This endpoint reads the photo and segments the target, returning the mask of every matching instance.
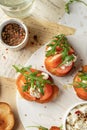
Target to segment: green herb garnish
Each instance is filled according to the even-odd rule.
[[[54,40],[53,40],[46,46],[51,47],[51,49],[47,51],[46,52],[46,57],[53,55],[55,55],[56,51],[56,48],[57,46],[61,48],[66,47],[66,46],[69,47],[68,41],[64,34],[61,34],[56,36],[55,35]],[[53,45],[53,43],[54,43],[54,44]]]
[[[83,88],[87,93],[87,83],[82,82],[85,81],[87,82],[87,73],[85,72],[79,72],[81,73],[77,76],[81,79],[81,82],[74,82],[74,85],[79,88]]]
[[[80,76],[81,80],[87,80],[87,72],[83,72],[81,74],[80,72],[79,78]]]
[[[39,129],[40,130],[47,130],[49,129],[42,126],[27,126],[30,127],[34,127]]]
[[[38,88],[39,89],[41,94],[44,94],[44,90],[43,89],[46,83],[47,84],[52,84],[52,83],[49,79],[45,80],[47,79],[43,79],[43,74],[42,76],[40,71],[38,71],[32,72],[31,70],[31,66],[19,68],[18,66],[14,65],[13,66],[16,70],[18,72],[22,74],[25,78],[26,82],[25,82],[23,87],[23,91],[29,91],[27,90],[31,87],[34,88]],[[41,74],[38,76],[36,75]],[[28,72],[30,73],[25,73]]]
[[[65,5],[65,9],[66,13],[70,14],[70,7],[69,6],[74,2],[78,2],[82,3],[87,6],[87,3],[83,2],[85,1],[79,0],[69,0]]]
[[[66,64],[66,63],[74,60],[74,55],[73,54],[69,55],[69,50],[70,52],[71,46],[69,44],[67,39],[64,34],[61,34],[56,36],[55,35],[54,40],[53,40],[46,46],[51,47],[51,49],[46,51],[46,57],[53,56],[58,53],[58,54],[61,54],[62,59],[62,63],[58,66],[64,65],[62,64]],[[61,53],[59,49],[59,53],[57,50],[57,47],[61,49]]]
[[[63,130],[63,125],[61,125],[60,128],[60,130]]]
[[[82,82],[74,82],[74,86],[75,84],[77,88],[83,88],[87,93],[87,84]]]
[[[70,62],[71,61],[73,61],[74,57],[73,55],[67,55],[64,60],[60,65],[61,66]]]

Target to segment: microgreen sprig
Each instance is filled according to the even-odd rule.
[[[74,82],[75,86],[78,88],[83,88],[87,93],[87,83],[82,82],[85,81],[87,81],[87,73],[85,72],[79,72],[81,73],[77,76],[81,79],[81,82]]]
[[[25,67],[19,68],[18,66],[14,65],[13,66],[16,70],[16,71],[21,73],[25,78],[26,82],[25,82],[23,87],[23,91],[28,91],[29,86],[30,87],[34,88],[35,87],[39,89],[41,94],[44,94],[44,90],[43,89],[46,83],[47,84],[54,84],[52,83],[51,82],[49,79],[45,80],[47,79],[43,79],[43,75],[42,74],[41,76],[40,71],[38,71],[32,72],[31,69],[32,66]],[[36,75],[40,74],[39,76]],[[30,73],[27,73],[28,72]]]
[[[71,61],[73,61],[74,57],[73,55],[67,55],[64,60],[60,65],[61,66]]]
[[[82,82],[74,82],[74,85],[78,88],[83,88],[87,93],[87,84]]]
[[[48,130],[48,128],[41,126],[27,126],[30,127],[34,127],[39,129],[40,130]]]
[[[51,49],[46,51],[46,57],[53,55],[55,55],[56,51],[56,48],[57,46],[63,49],[64,48],[69,48],[70,46],[68,43],[68,41],[64,34],[60,34],[60,35],[55,36],[53,40],[46,46],[51,47]],[[53,43],[54,43],[54,44],[53,45]]]
[[[86,7],[87,5],[87,3],[83,2],[85,1],[79,0],[69,0],[65,5],[65,12],[69,14],[70,14],[70,7],[69,6],[74,2],[78,2],[83,3]]]
[[[67,39],[64,34],[61,34],[56,36],[55,35],[54,40],[50,41],[52,42],[50,43],[46,46],[51,47],[51,49],[46,51],[46,57],[52,56],[56,54],[57,53],[59,52],[57,52],[56,48],[58,47],[62,49],[62,51],[58,53],[62,53],[61,54],[62,58],[62,63],[58,66],[64,65],[62,64],[66,64],[66,62],[68,62],[73,61],[74,57],[72,53],[72,55],[69,55],[69,51],[71,48],[71,46],[69,44]]]
[[[59,46],[61,48],[63,48],[65,44],[65,47],[67,45],[68,46],[70,45],[66,43],[68,43],[67,39],[64,34],[60,34],[60,35],[55,36],[53,40],[46,46],[51,47],[51,49],[47,51],[46,52],[46,57],[53,55],[55,55],[56,51],[56,47]],[[53,43],[54,43],[54,44],[53,45]],[[61,45],[61,43],[62,43],[62,44]]]
[[[81,79],[82,80],[87,80],[87,72],[81,72],[79,76]]]

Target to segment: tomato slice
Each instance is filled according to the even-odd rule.
[[[45,61],[45,65],[53,68],[57,67],[62,61],[62,59],[61,54],[56,54],[58,55],[51,56],[46,58]]]
[[[56,126],[53,126],[49,129],[52,130],[60,130],[60,128]]]
[[[24,77],[25,76],[21,75],[17,78],[16,85],[17,83],[17,88],[21,96],[26,99],[31,101],[35,101],[36,99],[36,98],[31,96],[29,93],[30,92],[24,92],[22,86],[23,88],[24,83],[26,82]]]
[[[84,100],[87,100],[87,90],[86,92],[83,88],[79,88],[75,85],[73,85],[74,87],[74,89],[78,97]],[[78,75],[80,74],[78,72],[74,79],[74,82],[81,82],[81,80]]]
[[[73,66],[73,61],[72,64],[69,66],[65,66],[65,69],[60,68],[62,67],[57,67],[55,71],[56,75],[60,76],[64,76],[66,74],[71,70]]]
[[[73,48],[70,48],[69,53],[69,55],[76,53],[75,52]]]
[[[74,87],[75,90],[78,97],[84,100],[87,100],[87,92],[83,90],[85,89],[81,88],[78,88]]]
[[[73,61],[72,64],[70,66],[66,66],[65,69],[62,69],[62,68],[58,66],[62,61],[62,59],[61,54],[59,54],[57,55],[51,56],[46,58],[45,61],[45,66],[48,71],[55,75],[59,76],[63,76],[69,72],[72,68],[73,66]]]
[[[41,96],[40,99],[36,99],[36,101],[41,103],[46,102],[50,101],[48,100],[51,99],[53,92],[53,90],[52,85],[48,84],[46,84],[44,88],[44,95]]]

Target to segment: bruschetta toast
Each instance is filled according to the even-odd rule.
[[[82,67],[82,70],[77,73],[74,78],[73,82],[73,86],[76,93],[78,97],[84,100],[87,100],[87,65],[86,65]]]
[[[51,73],[57,76],[63,76],[67,74],[72,68],[74,64],[75,60],[76,62],[77,56],[76,57],[75,52],[73,48],[72,48],[64,34],[59,35],[55,36],[53,40],[46,46],[46,50],[45,61],[44,63],[47,70]]]
[[[17,86],[17,88],[21,96],[25,99],[31,101],[35,101],[39,103],[45,103],[50,101],[55,98],[58,94],[59,90],[59,88],[54,84],[52,79],[51,76],[44,72],[36,69],[34,69],[30,66],[28,67],[24,67],[20,69],[16,66],[14,66],[18,73],[19,72],[21,73],[18,77],[16,82]]]

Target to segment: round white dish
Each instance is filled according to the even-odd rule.
[[[72,83],[73,78],[76,72],[82,65],[83,64],[87,64],[86,55],[87,57],[87,42],[86,44],[87,39],[86,37],[78,35],[73,35],[75,36],[68,36],[68,38],[71,44],[75,49],[78,55],[78,60],[75,66],[77,67],[73,69],[72,70],[69,74],[64,77],[59,77],[52,75],[51,75],[54,80],[55,84],[59,86],[60,91],[59,95],[55,101],[52,101],[48,103],[42,104],[38,104],[40,103],[26,101],[25,99],[21,98],[18,92],[17,93],[17,98],[16,96],[18,110],[20,118],[22,122],[25,129],[26,130],[37,130],[37,128],[31,127],[27,127],[30,126],[36,126],[41,125],[45,127],[49,128],[54,125],[59,126],[63,123],[63,118],[68,108],[69,108],[76,103],[81,102],[83,102],[83,100],[79,99],[76,95],[73,88],[69,87],[67,89],[63,87],[65,86],[63,85],[68,85],[66,84]],[[27,62],[25,66],[32,65],[32,67],[38,69],[43,70],[47,72],[44,66],[44,62],[45,50],[46,45],[45,45],[42,47],[34,53],[31,57]]]

